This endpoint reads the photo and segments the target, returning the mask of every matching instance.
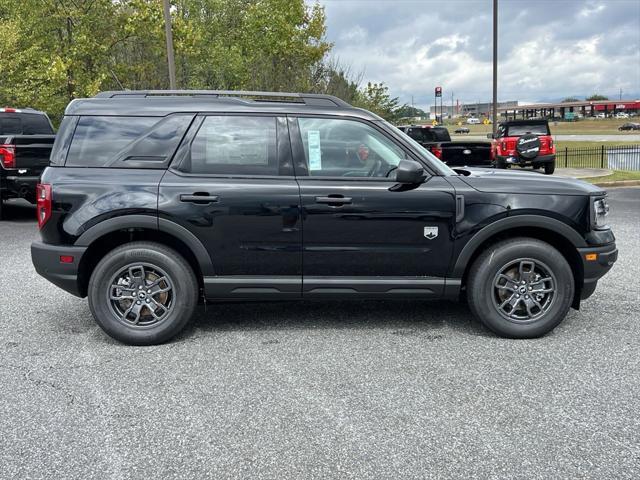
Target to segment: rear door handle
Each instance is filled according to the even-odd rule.
[[[180,202],[190,202],[195,203],[206,204],[214,202],[218,202],[219,198],[217,195],[211,195],[204,193],[197,193],[193,194],[180,194]]]
[[[351,204],[352,200],[352,197],[334,196],[326,196],[324,197],[315,197],[316,204],[317,203],[331,205],[339,206],[340,205]]]

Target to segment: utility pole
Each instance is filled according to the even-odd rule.
[[[454,94],[452,91],[451,96],[451,114],[450,119],[453,119],[454,113]]]
[[[164,8],[165,33],[166,37],[167,58],[168,62],[169,79],[170,89],[175,90],[176,88],[175,60],[174,55],[171,20],[170,5],[170,0],[163,0]]]
[[[498,114],[497,109],[497,73],[498,51],[498,0],[493,0],[493,101],[492,124],[492,132],[495,137],[497,129]]]

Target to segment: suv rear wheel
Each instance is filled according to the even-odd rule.
[[[193,271],[190,266],[178,252],[161,244],[150,242],[133,242],[119,247],[110,252],[98,263],[91,276],[88,288],[89,307],[98,325],[110,336],[122,342],[137,345],[149,345],[162,343],[172,338],[184,328],[193,315],[198,300],[198,284]]]
[[[540,240],[529,238],[514,238],[497,243],[491,246],[480,255],[471,267],[467,288],[468,303],[472,312],[484,325],[501,336],[512,338],[534,338],[546,334],[558,325],[565,317],[570,307],[574,294],[574,280],[571,268],[560,252],[550,245]]]

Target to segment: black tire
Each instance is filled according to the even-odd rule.
[[[555,161],[551,161],[553,162],[545,163],[544,166],[544,171],[545,175],[550,175],[554,173],[555,169]]]
[[[501,336],[509,338],[534,338],[542,336],[555,328],[565,317],[572,303],[575,290],[573,274],[569,264],[559,251],[547,243],[536,239],[521,237],[499,242],[488,247],[474,262],[469,273],[467,285],[467,297],[469,306],[473,314],[489,329]],[[518,276],[521,263],[535,263],[536,270],[530,268],[529,280],[521,285],[522,276]],[[530,310],[527,305],[534,303],[533,296],[530,292],[542,289],[553,289],[552,293],[536,294],[536,301],[541,308],[534,307]],[[540,272],[551,280],[542,283],[535,272]],[[516,268],[513,278],[503,272],[511,272],[510,268]],[[508,276],[513,280],[505,281],[499,275]],[[515,302],[513,310],[508,311],[511,302]],[[510,302],[503,309],[499,308],[506,303],[505,298]],[[498,286],[498,282],[503,282],[505,286]],[[518,318],[520,314],[529,318]],[[524,299],[525,294],[529,300]]]
[[[3,208],[3,201],[0,195],[0,220],[2,220],[4,219]]]
[[[192,268],[178,252],[161,244],[150,242],[133,242],[116,248],[107,254],[97,265],[91,275],[88,287],[88,297],[90,310],[97,323],[108,335],[121,342],[133,345],[152,345],[166,342],[182,331],[192,317],[197,304],[199,287]],[[121,288],[110,288],[113,284],[121,285]],[[157,305],[153,313],[149,305]],[[116,300],[109,297],[116,295]]]
[[[495,165],[496,168],[499,169],[507,169],[507,163],[501,160],[496,160]]]

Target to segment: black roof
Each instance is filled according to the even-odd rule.
[[[309,114],[348,115],[370,120],[382,120],[376,114],[355,107],[332,95],[277,92],[227,91],[198,90],[143,90],[139,91],[116,91],[102,92],[92,98],[78,99],[74,100],[66,107],[65,115],[117,115],[140,116],[162,116],[179,112],[229,112],[240,113]]]

